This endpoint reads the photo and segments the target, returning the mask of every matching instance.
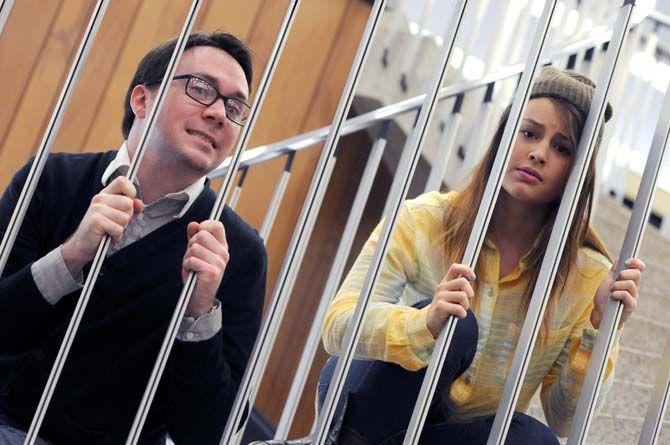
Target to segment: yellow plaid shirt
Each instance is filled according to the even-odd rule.
[[[415,303],[433,297],[437,284],[443,279],[446,268],[443,259],[442,241],[444,212],[449,203],[449,194],[432,192],[404,202],[371,303],[365,315],[361,339],[357,347],[356,358],[394,362],[409,370],[417,370],[427,366],[435,341],[425,324],[428,307],[420,310],[410,307]],[[585,246],[579,250],[576,267],[572,267],[564,292],[554,310],[550,335],[544,347],[536,344],[516,408],[517,411],[527,411],[531,399],[541,384],[541,400],[548,423],[558,435],[567,435],[597,331],[590,323],[594,294],[611,267],[607,257]],[[456,406],[456,417],[468,419],[495,414],[523,323],[522,298],[529,279],[524,258],[510,274],[499,277],[500,256],[495,245],[487,239],[480,255],[486,273],[479,277],[478,303],[475,312],[479,327],[479,337],[474,361],[468,370],[453,383],[449,394]],[[324,347],[332,355],[339,353],[379,236],[381,223],[370,236],[330,307],[323,328]],[[618,339],[609,360],[605,381],[600,394],[601,399],[611,385],[618,348]]]

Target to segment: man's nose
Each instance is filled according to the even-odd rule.
[[[215,121],[218,126],[224,125],[227,119],[225,103],[223,98],[219,97],[215,102],[205,108],[203,112],[203,117]]]

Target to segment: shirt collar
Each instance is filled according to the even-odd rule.
[[[119,148],[116,156],[104,171],[101,179],[102,185],[106,186],[109,181],[119,176],[124,175],[128,172],[131,163],[125,140]],[[180,218],[186,213],[205,187],[206,177],[203,176],[195,182],[182,190],[177,192],[167,194],[162,199],[166,199],[184,201],[184,204],[180,212],[173,217]],[[135,185],[140,188],[139,183],[136,181]]]

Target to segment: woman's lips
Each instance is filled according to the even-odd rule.
[[[529,169],[519,168],[515,170],[517,174],[518,177],[525,182],[531,183],[533,184],[540,183],[541,181],[537,174],[536,174],[531,170]]]

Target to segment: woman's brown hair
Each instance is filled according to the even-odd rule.
[[[452,197],[443,219],[444,231],[444,249],[445,267],[462,261],[465,250],[479,207],[471,203],[480,203],[486,187],[486,182],[490,174],[510,111],[509,106],[504,112],[485,156],[472,171],[465,186]],[[561,259],[543,321],[540,337],[540,344],[544,345],[551,328],[551,316],[566,283],[571,266],[575,263],[579,248],[583,246],[589,246],[609,258],[608,253],[590,225],[590,220],[596,179],[595,168],[596,153],[594,153],[589,164],[585,180],[578,201],[576,211]],[[540,269],[560,202],[559,200],[552,204],[545,224],[528,256],[528,266],[530,274],[529,284],[524,294],[523,307],[526,312]],[[574,105],[560,98],[548,97],[558,109],[568,128],[572,130],[571,138],[575,147],[581,136],[585,118]],[[479,277],[484,277],[482,261],[478,261],[474,271]],[[599,145],[602,134],[601,132],[596,143],[596,150]],[[472,304],[476,307],[478,300],[476,296]],[[475,294],[478,295],[478,286],[475,282]]]

